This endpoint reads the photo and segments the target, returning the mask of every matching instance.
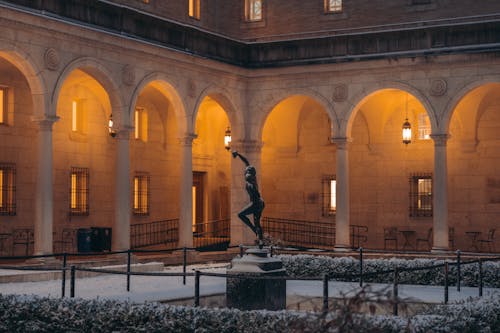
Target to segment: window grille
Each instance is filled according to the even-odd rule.
[[[5,163],[1,163],[0,166],[0,215],[16,215],[16,169],[15,164]]]
[[[137,108],[135,109],[134,118],[134,137],[136,140],[140,140],[144,142],[147,142],[148,138],[148,115],[146,109],[142,108]]]
[[[189,15],[191,18],[200,19],[200,14],[201,0],[189,0]]]
[[[336,179],[334,175],[325,175],[322,179],[322,215],[327,216],[334,215],[336,211]]]
[[[325,0],[325,12],[327,13],[331,13],[342,12],[343,8],[343,5],[342,0]]]
[[[149,215],[150,190],[150,177],[148,173],[144,172],[136,172],[134,177],[133,200],[134,198],[133,207],[133,213],[136,215]]]
[[[409,215],[411,217],[433,217],[433,205],[432,182],[432,174],[422,173],[424,174],[412,174],[409,179],[410,187],[409,202],[410,200]]]
[[[245,17],[247,21],[258,21],[262,20],[262,0],[245,0]]]
[[[72,167],[70,174],[70,215],[78,216],[79,215],[89,215],[89,170],[86,168],[82,168]]]
[[[419,115],[418,113],[418,139],[421,140],[428,140],[430,139],[431,129],[429,117],[424,113],[420,113]]]

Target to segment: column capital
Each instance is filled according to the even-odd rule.
[[[241,151],[249,154],[256,153],[260,153],[263,146],[263,144],[261,141],[251,140],[239,140],[234,143],[234,145],[232,142],[232,150]]]
[[[434,141],[435,146],[445,146],[447,145],[447,141],[450,137],[450,135],[445,133],[446,134],[431,134],[430,136]]]
[[[52,129],[53,124],[59,120],[60,118],[57,116],[46,116],[42,117],[32,117],[32,119],[31,119],[33,122],[38,124],[40,130],[43,131],[51,131]]]
[[[352,139],[347,137],[333,137],[332,139],[331,137],[331,142],[335,144],[337,147],[337,149],[348,149],[348,145],[352,142]]]
[[[197,138],[197,134],[192,133],[188,133],[184,137],[180,137],[179,136],[178,141],[181,146],[192,146],[193,142],[193,140]]]

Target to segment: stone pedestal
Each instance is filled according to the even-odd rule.
[[[226,290],[227,306],[231,308],[237,308],[243,310],[265,309],[270,310],[280,310],[286,308],[286,280],[280,280],[254,279],[257,277],[284,276],[285,272],[281,260],[269,256],[269,249],[248,249],[243,257],[237,257],[232,260],[232,268],[227,271],[227,275],[236,275],[245,277],[227,277]]]

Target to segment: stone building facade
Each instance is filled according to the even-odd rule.
[[[238,210],[247,203],[241,162],[234,160],[224,147],[224,130],[231,128],[232,148],[244,153],[256,168],[266,206],[265,217],[333,224],[336,250],[351,248],[353,225],[367,226],[366,248],[384,248],[384,228],[395,226],[424,235],[432,227],[432,250],[469,249],[471,231],[479,231],[482,238],[499,225],[500,207],[500,33],[500,4],[496,1],[437,0],[341,1],[340,11],[328,12],[324,1],[259,1],[260,19],[248,20],[245,10],[248,1],[220,0],[201,1],[197,18],[189,15],[189,1],[96,1],[3,1],[0,5],[0,90],[3,101],[0,121],[1,233],[10,234],[16,229],[33,229],[35,254],[51,253],[63,230],[96,226],[113,228],[113,250],[130,248],[131,225],[178,218],[178,246],[192,246],[197,223],[231,218],[231,244],[252,243],[252,237],[237,217]],[[405,145],[401,138],[402,124],[407,120],[413,128],[411,142]],[[454,243],[450,244],[450,227],[454,230]]]

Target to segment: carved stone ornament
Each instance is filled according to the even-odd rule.
[[[125,65],[122,70],[122,80],[124,84],[130,86],[134,84],[135,80],[135,72],[133,67],[129,65]]]
[[[431,82],[430,90],[430,94],[434,96],[442,96],[446,93],[447,89],[447,84],[446,80],[442,79],[436,79]]]
[[[347,99],[348,91],[347,85],[343,84],[337,84],[333,89],[333,93],[332,97],[333,101],[340,102],[344,101]]]
[[[48,48],[45,52],[44,57],[45,67],[50,70],[54,71],[58,69],[60,64],[60,60],[58,52],[54,49],[52,48]]]

